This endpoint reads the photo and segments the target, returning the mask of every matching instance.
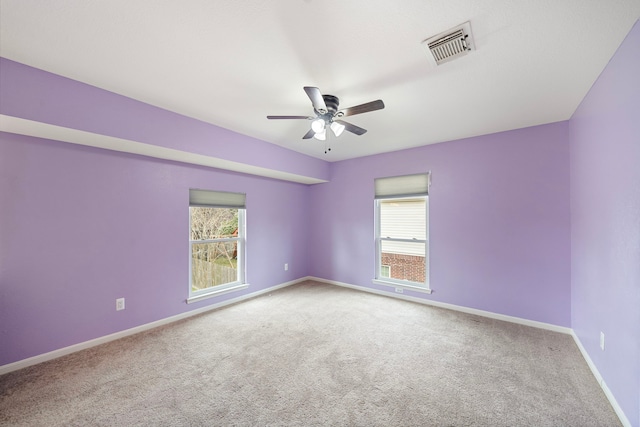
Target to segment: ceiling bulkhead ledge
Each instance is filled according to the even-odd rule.
[[[305,184],[328,182],[330,163],[204,121],[168,110],[88,84],[4,58],[0,57],[0,113],[3,117],[1,130],[10,132],[154,157]]]
[[[304,184],[316,184],[329,181],[324,179],[277,170],[224,159],[155,145],[61,126],[0,114],[0,131],[22,135],[58,141],[144,156],[154,158],[174,161],[275,179]]]

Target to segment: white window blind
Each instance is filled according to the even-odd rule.
[[[430,180],[430,173],[417,174],[401,176],[380,178],[375,179],[375,198],[379,199],[403,197],[420,196],[428,195]]]
[[[189,189],[189,206],[212,207],[222,207],[231,208],[246,209],[246,193],[241,193],[225,192],[194,189]]]

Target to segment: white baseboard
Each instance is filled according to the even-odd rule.
[[[345,287],[376,294],[405,300],[466,313],[494,319],[552,331],[567,334],[572,334],[572,329],[570,328],[532,320],[515,317],[467,307],[450,304],[409,296],[388,291],[383,291],[355,285],[310,276],[309,280]]]
[[[112,341],[142,332],[209,311],[259,296],[291,285],[310,280],[385,296],[462,312],[523,325],[567,334],[571,335],[590,369],[616,413],[624,427],[633,427],[611,392],[574,331],[570,328],[555,325],[471,308],[398,294],[311,276],[301,278],[228,300],[166,318],[77,344],[8,364],[0,366],[0,375],[21,369]]]
[[[161,326],[190,317],[259,296],[310,279],[309,277],[305,277],[277,285],[251,293],[193,310],[121,331],[94,339],[21,360],[0,366],[0,375],[21,369],[83,350]]]
[[[595,365],[578,337],[572,329],[571,334],[582,355],[590,369],[603,391],[624,427],[632,427],[631,423],[624,413],[622,409],[617,402],[614,396],[606,384],[602,376]]]

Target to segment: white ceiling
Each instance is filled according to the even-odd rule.
[[[640,0],[272,0],[121,0],[97,1],[75,0],[0,0],[0,56],[80,81],[328,161],[334,161],[569,119],[604,67],[640,15]],[[301,139],[309,128],[308,120],[268,121],[266,115],[310,115],[314,112],[302,86],[318,86],[324,94],[338,95],[343,108],[382,98],[387,108],[345,119],[369,131],[362,137],[345,132],[339,139],[329,135],[327,141],[333,151],[326,155],[323,141]],[[470,20],[476,50],[461,58],[437,67],[430,65],[421,41]]]

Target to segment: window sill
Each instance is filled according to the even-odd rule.
[[[198,302],[202,300],[222,295],[228,293],[238,291],[249,287],[249,283],[244,283],[221,289],[213,290],[209,292],[195,296],[190,297],[186,300],[187,304]]]
[[[430,294],[433,292],[430,288],[400,283],[388,281],[377,279],[372,279],[372,283],[380,285],[389,286],[398,289],[403,289]]]

